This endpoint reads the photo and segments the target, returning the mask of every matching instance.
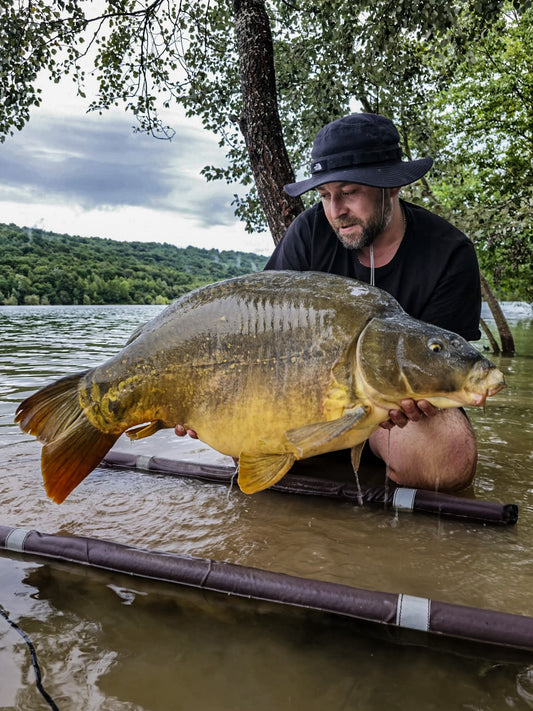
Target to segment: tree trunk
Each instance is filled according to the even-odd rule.
[[[482,295],[489,307],[494,317],[500,338],[501,342],[501,350],[503,355],[514,355],[515,351],[514,340],[502,310],[497,299],[491,289],[484,275],[480,271],[481,287]]]
[[[483,318],[480,318],[480,324],[491,345],[493,354],[498,356],[501,352],[499,345],[497,342],[488,325]]]
[[[304,208],[301,198],[292,198],[283,191],[283,185],[294,181],[294,174],[286,149],[278,109],[274,65],[274,53],[270,24],[264,0],[233,0],[233,5],[239,60],[243,106],[239,124],[244,137],[258,194],[275,244],[279,242],[291,222]]]

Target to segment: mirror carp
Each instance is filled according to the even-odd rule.
[[[98,464],[124,431],[134,440],[180,423],[196,431],[199,439],[220,452],[239,459],[238,486],[248,494],[270,487],[287,473],[295,461],[331,451],[353,447],[354,468],[365,441],[403,398],[426,399],[439,408],[482,405],[505,385],[502,373],[473,346],[456,334],[409,317],[393,297],[378,288],[344,277],[324,273],[276,271],[252,274],[201,287],[174,302],[135,332],[121,351],[98,367],[64,377],[36,392],[18,405],[15,420],[24,432],[32,434],[44,444],[41,462],[46,493],[59,504]]]

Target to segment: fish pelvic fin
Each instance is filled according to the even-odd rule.
[[[41,468],[46,492],[56,503],[61,503],[76,486],[97,466],[120,435],[116,433],[104,433],[93,425],[87,418],[79,402],[78,385],[85,372],[65,377],[38,391],[22,402],[16,411],[15,420],[24,432],[33,435],[44,444],[41,457]]]
[[[296,448],[299,458],[306,458],[313,455],[317,451],[324,445],[340,437],[348,431],[359,424],[366,417],[369,407],[360,405],[342,417],[330,421],[315,423],[299,428],[286,431],[287,440]]]
[[[291,468],[295,460],[294,454],[266,454],[254,455],[242,453],[239,458],[238,477],[238,483],[241,490],[247,494],[252,494],[270,487],[279,481]]]
[[[148,424],[144,424],[130,429],[125,433],[130,440],[135,441],[152,435],[156,432],[167,427],[161,420],[156,420]]]

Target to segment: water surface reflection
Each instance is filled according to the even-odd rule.
[[[146,547],[208,557],[377,590],[406,593],[533,616],[531,557],[533,522],[531,384],[533,377],[533,326],[529,320],[513,324],[519,355],[496,360],[510,387],[488,403],[487,411],[469,410],[480,440],[481,455],[473,494],[480,498],[520,505],[519,525],[512,528],[496,528],[354,507],[348,504],[265,492],[251,498],[223,486],[176,479],[162,475],[99,468],[59,507],[46,498],[39,474],[39,445],[13,425],[13,412],[23,396],[55,378],[97,364],[120,348],[136,326],[158,312],[161,307],[0,307],[0,524],[74,535],[88,535]],[[451,650],[393,644],[377,629],[261,605],[50,564],[24,561],[9,555],[0,557],[0,603],[34,639],[45,671],[45,684],[61,709],[155,710],[164,709],[293,709],[474,708],[478,709],[531,708],[533,693],[532,661],[457,655],[469,651],[459,644]],[[25,648],[13,632],[0,624],[0,709],[46,709],[36,693]],[[182,446],[171,433],[161,432],[153,447]]]

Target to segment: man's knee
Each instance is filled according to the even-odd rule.
[[[468,419],[459,409],[441,411],[433,417],[410,423],[403,429],[395,428],[389,431],[380,429],[371,436],[369,443],[373,452],[388,464],[388,473],[391,479],[400,485],[447,491],[457,491],[470,485],[476,472],[477,460],[477,447],[475,435]]]
[[[440,476],[440,490],[452,492],[461,490],[469,486],[472,482],[476,472],[478,456],[477,443],[473,432],[466,432],[461,438],[454,441],[450,440],[447,448],[443,448],[443,454],[439,468]]]

